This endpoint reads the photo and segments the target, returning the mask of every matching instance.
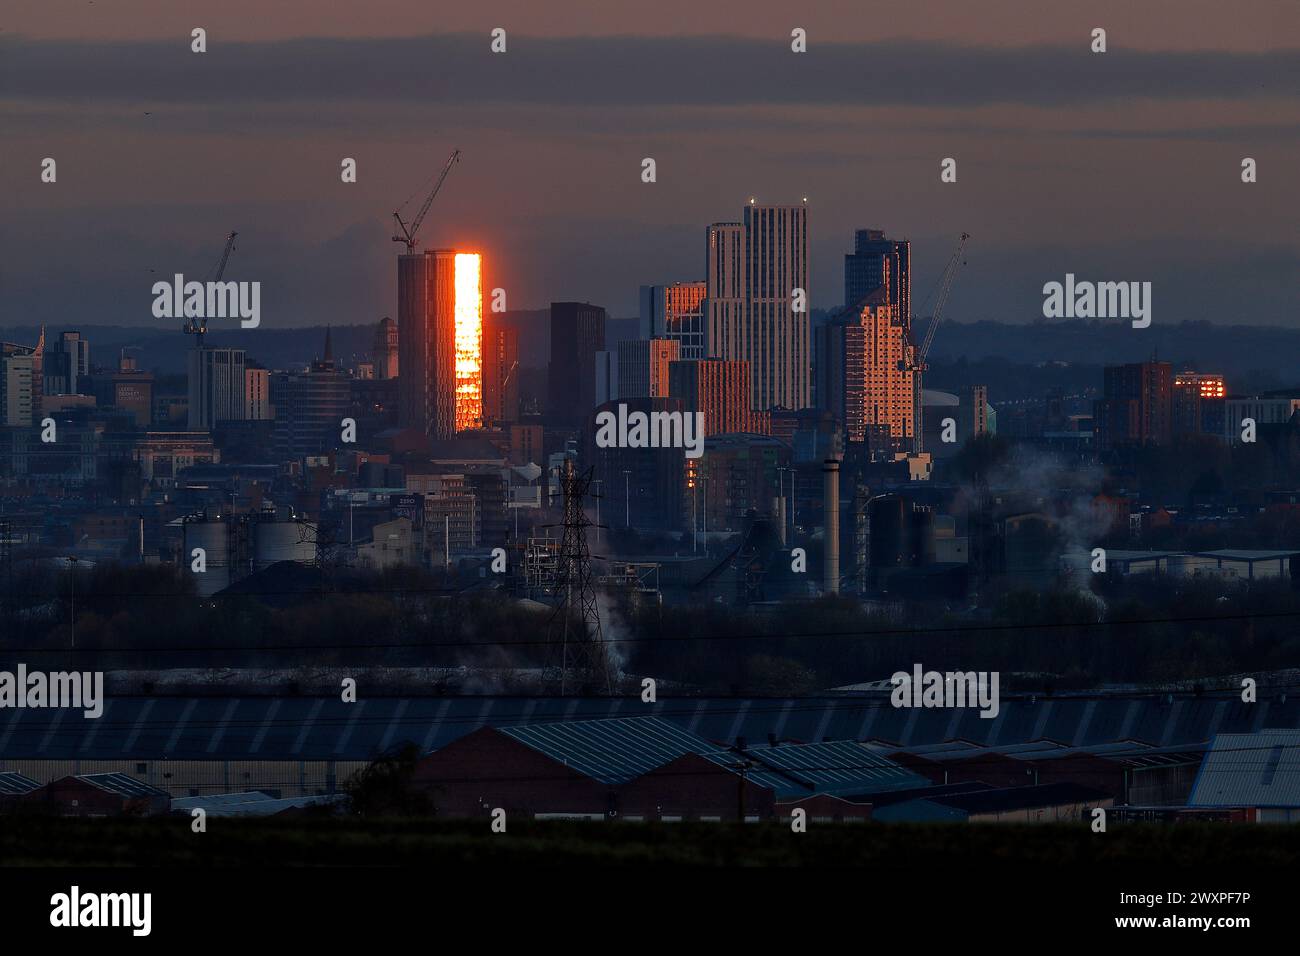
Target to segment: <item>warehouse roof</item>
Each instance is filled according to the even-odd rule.
[[[203,809],[208,816],[226,817],[239,816],[248,817],[273,815],[288,810],[340,804],[345,798],[342,794],[275,798],[260,792],[237,793],[172,799],[171,806],[172,811],[189,812],[197,808]]]
[[[624,783],[686,754],[717,750],[716,745],[684,731],[675,724],[656,717],[643,717],[561,722],[503,727],[500,732],[587,776],[606,784]]]
[[[713,750],[702,755],[719,765],[734,768],[743,760],[747,760],[746,777],[761,785],[772,789],[781,797],[821,794],[866,793],[915,787],[926,783],[925,779],[855,742],[842,741],[816,744],[797,744],[747,749],[742,752]]]
[[[1108,799],[1112,796],[1104,791],[1070,782],[1059,782],[1039,785],[974,791],[925,797],[926,801],[960,810],[970,814],[991,813]]]
[[[813,741],[876,740],[882,753],[963,739],[976,746],[996,746],[1051,739],[1075,747],[1129,740],[1174,747],[1203,743],[1218,733],[1249,733],[1261,727],[1300,728],[1300,695],[1262,696],[1257,704],[1246,704],[1234,693],[1092,697],[1003,697],[997,718],[980,718],[978,710],[894,708],[886,695],[773,698],[666,698],[648,705],[635,698],[483,697],[365,697],[351,705],[337,697],[136,697],[108,696],[101,718],[84,719],[80,710],[0,708],[0,758],[63,760],[240,759],[367,760],[406,741],[429,753],[481,727],[537,726],[556,722],[642,715],[658,717],[686,733],[720,745],[733,745],[739,738]]]
[[[38,782],[18,772],[0,772],[0,796],[19,796],[33,791],[41,787]]]
[[[125,797],[169,797],[167,792],[122,773],[74,774],[72,778],[91,785],[106,792]]]
[[[1300,730],[1263,730],[1254,734],[1219,734],[1214,738],[1201,766],[1188,801],[1189,807],[1300,807]]]

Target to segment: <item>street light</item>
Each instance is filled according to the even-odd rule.
[[[71,555],[67,558],[70,568],[71,590],[70,623],[71,633],[71,648],[75,650],[75,595],[76,573],[76,564],[79,559],[75,555]]]
[[[623,473],[625,477],[625,529],[630,529],[630,470],[624,469]]]

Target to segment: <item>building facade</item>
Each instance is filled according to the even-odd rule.
[[[606,310],[602,307],[582,302],[553,302],[550,307],[550,359],[548,381],[548,412],[555,421],[574,424],[584,421],[590,416],[596,404],[596,353],[605,350]]]
[[[752,406],[760,411],[774,408],[799,409],[811,405],[810,317],[808,299],[807,210],[805,205],[758,205],[752,201],[745,209],[743,223],[719,223],[708,227],[706,267],[706,357],[750,362]]]
[[[659,339],[622,341],[618,345],[617,392],[609,398],[649,398],[664,397],[669,394],[669,366],[680,358],[680,341],[676,339],[663,338]]]
[[[653,286],[642,286],[640,290],[640,317],[639,336],[643,339],[668,339],[678,342],[680,359],[696,359],[705,357],[705,321],[703,308],[708,284],[702,281]]]

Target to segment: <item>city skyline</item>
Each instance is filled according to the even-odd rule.
[[[465,152],[426,226],[426,244],[480,250],[515,310],[568,300],[600,301],[614,318],[636,316],[640,286],[703,278],[698,230],[748,202],[809,202],[809,304],[823,310],[841,305],[840,257],[863,224],[912,241],[919,304],[960,231],[976,234],[978,262],[950,319],[1028,322],[1040,317],[1042,283],[1070,272],[1153,282],[1158,322],[1201,319],[1232,324],[1285,324],[1297,315],[1295,205],[1284,171],[1300,166],[1294,75],[1300,51],[1282,44],[1292,17],[1283,4],[1255,3],[1225,37],[1219,18],[1165,19],[1110,3],[1088,14],[1109,28],[1112,51],[1100,58],[1087,51],[1092,20],[1017,2],[998,5],[1016,20],[947,11],[942,19],[891,10],[882,33],[831,28],[828,8],[791,13],[767,3],[763,17],[692,16],[682,35],[655,35],[653,20],[594,9],[549,21],[514,3],[499,8],[511,45],[500,57],[488,50],[490,22],[462,12],[440,21],[436,37],[411,4],[389,2],[385,25],[356,32],[352,18],[291,4],[259,25],[204,11],[212,41],[206,60],[188,51],[190,20],[127,3],[111,25],[93,11],[81,27],[26,9],[0,41],[9,65],[3,109],[15,159],[0,174],[9,214],[0,247],[9,266],[0,282],[0,323],[149,324],[146,279],[209,270],[223,234],[241,232],[231,276],[264,283],[268,324],[280,327],[363,321],[395,313],[389,214],[455,145]],[[72,282],[51,267],[62,236],[98,246]],[[61,160],[56,185],[38,181],[43,156]],[[808,29],[808,54],[790,53],[790,29]],[[357,183],[340,183],[339,162],[349,156],[358,162]],[[1239,182],[1241,157],[1259,161],[1258,182]],[[940,183],[939,162],[958,159],[957,182]],[[640,181],[645,156],[657,159],[657,182]],[[446,66],[429,76],[420,67],[429,56]]]

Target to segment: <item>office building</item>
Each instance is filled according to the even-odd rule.
[[[680,340],[661,337],[660,339],[623,341],[618,344],[617,391],[609,398],[649,398],[664,397],[669,394],[669,365],[680,358]]]
[[[910,325],[912,317],[910,298],[910,241],[886,239],[882,230],[864,229],[855,232],[854,252],[845,255],[844,278],[844,303],[846,308],[852,308],[877,289],[887,286],[890,292],[889,303],[902,321]]]
[[[90,374],[89,343],[78,331],[64,331],[46,352],[44,366],[44,393],[54,395],[80,395],[82,382]]]
[[[752,410],[750,403],[750,373],[746,362],[713,359],[672,362],[669,367],[669,396],[681,402],[687,412],[703,412],[704,436],[735,433],[768,434],[770,430],[769,412]]]
[[[519,421],[519,388],[518,333],[514,327],[506,325],[499,315],[490,315],[484,318],[483,347],[483,420],[487,424]]]
[[[282,459],[295,459],[317,454],[341,446],[342,422],[348,415],[351,405],[350,377],[334,361],[330,334],[327,329],[324,358],[311,363],[305,372],[279,372],[270,377],[270,400],[275,412],[274,440],[277,455]]]
[[[251,366],[246,363],[245,370],[245,420],[258,421],[270,420],[273,416],[270,400],[270,372],[264,368]]]
[[[206,346],[192,348],[188,355],[188,427],[192,430],[211,430],[218,421],[244,420],[246,412],[246,357],[244,349]]]
[[[1224,377],[1220,374],[1212,374],[1183,371],[1174,375],[1173,392],[1173,431],[1175,435],[1194,434],[1206,434],[1222,437],[1224,430],[1227,392]]]
[[[13,427],[29,427],[36,424],[33,385],[35,363],[32,355],[14,351],[0,351],[0,426]]]
[[[399,423],[405,428],[412,428],[439,440],[450,438],[455,432],[478,428],[482,423],[482,262],[479,254],[442,249],[398,256],[398,310]]]
[[[891,304],[887,284],[869,294],[854,308],[845,310],[818,332],[819,403],[843,422],[847,441],[868,443],[872,451],[893,452],[910,450],[916,428],[914,396],[913,348],[908,327]]]
[[[641,339],[667,339],[677,341],[680,359],[696,359],[704,357],[705,336],[704,303],[708,283],[702,281],[640,287],[640,318],[639,335]]]
[[[397,324],[389,317],[385,316],[377,325],[371,355],[375,378],[384,380],[398,377],[399,369],[399,333]]]
[[[606,312],[603,307],[581,302],[555,302],[550,305],[550,361],[548,377],[548,411],[553,421],[574,424],[585,421],[590,417],[596,404],[596,353],[605,350]]]
[[[1103,398],[1094,402],[1094,423],[1095,445],[1102,450],[1128,444],[1167,444],[1173,435],[1173,374],[1171,363],[1152,361],[1105,367]]]

